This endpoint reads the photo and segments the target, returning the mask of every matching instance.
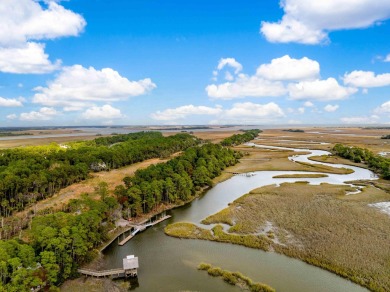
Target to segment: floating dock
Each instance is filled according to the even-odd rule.
[[[147,228],[151,226],[153,226],[161,222],[170,218],[171,218],[171,215],[167,215],[155,221],[145,224],[135,226],[135,228],[131,233],[131,234],[117,244],[120,246],[122,246],[125,244],[130,240],[139,232],[143,231]]]

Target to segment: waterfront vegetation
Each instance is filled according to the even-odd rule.
[[[220,145],[210,144],[206,144],[199,147],[193,147],[186,150],[179,156],[167,162],[149,166],[148,168],[136,171],[134,176],[124,178],[125,186],[121,185],[117,186],[115,190],[115,194],[119,202],[123,207],[123,216],[126,218],[136,217],[143,213],[147,213],[153,210],[161,203],[170,203],[186,202],[197,193],[208,187],[212,187],[212,179],[220,175],[222,171],[229,166],[235,165],[242,156],[241,153],[225,148]]]
[[[92,141],[75,142],[64,145],[52,144],[47,146],[29,147],[1,151],[0,181],[1,209],[4,216],[46,197],[65,185],[84,178],[92,171],[108,170],[153,157],[165,157],[183,150],[180,156],[136,172],[133,177],[125,177],[123,185],[116,187],[113,198],[109,193],[107,184],[102,183],[97,186],[93,196],[85,195],[68,203],[60,212],[41,213],[25,223],[30,228],[22,233],[10,232],[6,234],[20,234],[19,239],[0,240],[0,291],[30,291],[36,289],[55,292],[61,283],[77,276],[77,268],[94,257],[99,246],[109,239],[108,232],[114,229],[114,221],[120,217],[129,218],[147,214],[162,205],[172,206],[187,202],[213,184],[213,180],[227,167],[235,165],[243,154],[219,145],[208,144],[197,146],[200,141],[187,134],[180,134],[165,138],[159,133],[146,132],[108,137],[100,137]],[[272,250],[326,269],[351,280],[374,291],[390,291],[389,270],[390,240],[389,217],[366,205],[370,203],[390,200],[389,193],[366,186],[361,194],[345,196],[346,192],[356,190],[352,187],[327,185],[311,186],[304,183],[282,184],[279,188],[269,186],[255,190],[237,200],[220,212],[205,219],[204,224],[217,224],[210,230],[201,228],[191,223],[176,223],[166,227],[165,232],[171,236],[227,242],[267,251]],[[257,170],[275,169],[321,171],[317,166],[294,163],[285,158],[293,152],[283,151],[268,152],[248,147],[234,149],[259,152],[262,159],[269,154],[270,161],[249,161],[238,168],[253,167]],[[52,183],[52,188],[45,188],[40,180],[45,172],[59,174]],[[86,172],[85,177],[69,179],[67,171],[77,166]],[[234,282],[234,273],[226,271],[225,282]],[[323,165],[330,172],[337,171],[346,173],[346,169],[339,170]],[[4,192],[5,183],[12,182],[10,191]],[[19,182],[30,183],[30,187],[18,186]],[[7,224],[2,224],[0,237],[7,228]],[[232,145],[241,144],[240,139],[234,138]],[[227,231],[218,222],[230,225]],[[211,268],[212,273],[220,274],[218,269]],[[381,171],[380,164],[372,163]],[[354,151],[353,161],[359,151]],[[17,176],[16,180],[8,179]]]
[[[220,267],[215,267],[210,264],[204,263],[200,263],[197,270],[205,271],[211,276],[216,277],[220,277],[227,283],[231,285],[235,285],[239,287],[244,290],[248,290],[252,292],[275,292],[275,289],[263,283],[258,283],[260,282],[255,283],[249,278],[245,276],[239,272],[233,272],[219,268]]]
[[[124,184],[117,187],[114,192],[116,197],[110,196],[107,183],[103,182],[96,186],[94,197],[98,196],[100,200],[95,200],[85,193],[81,198],[71,200],[62,212],[51,212],[47,214],[34,216],[30,224],[30,228],[23,233],[23,238],[27,243],[21,241],[7,240],[0,241],[0,291],[28,291],[32,289],[41,289],[55,291],[56,287],[68,279],[77,276],[77,267],[93,259],[97,252],[96,248],[109,239],[108,231],[115,229],[115,220],[121,217],[121,212],[126,219],[148,213],[164,203],[174,204],[191,200],[198,193],[212,185],[212,179],[220,174],[223,169],[237,163],[242,154],[219,145],[210,144],[194,147],[199,141],[190,135],[184,134],[163,138],[160,133],[140,133],[136,134],[97,138],[92,142],[84,142],[84,146],[79,146],[80,142],[69,145],[73,149],[79,149],[88,145],[93,149],[103,147],[107,150],[132,140],[137,141],[132,145],[145,144],[141,150],[149,149],[153,153],[138,151],[138,159],[143,159],[159,155],[163,157],[167,155],[188,148],[181,155],[165,163],[150,166],[142,170],[137,170],[133,177],[125,177]],[[51,145],[46,153],[47,156],[61,152],[56,145]],[[110,165],[108,160],[102,160],[98,164]],[[141,149],[134,146],[133,151]],[[9,158],[11,166],[13,160]]]
[[[336,144],[332,150],[333,154],[337,155],[344,158],[348,159],[356,163],[363,163],[367,164],[370,169],[379,174],[386,180],[390,180],[390,159],[375,154],[367,149],[358,147],[353,147],[347,146],[340,144]]]
[[[91,171],[106,171],[151,158],[164,158],[173,153],[184,150],[191,146],[198,144],[199,140],[188,134],[179,134],[164,138],[160,132],[141,132],[131,134],[97,138],[92,141],[75,142],[64,145],[53,143],[49,145],[0,150],[0,216],[8,217],[15,211],[23,210],[27,206],[33,204],[37,201],[51,196],[59,190],[76,182],[86,179]]]
[[[319,178],[328,177],[328,175],[318,173],[320,174],[289,174],[277,175],[272,178]]]
[[[234,146],[242,144],[250,141],[257,137],[259,133],[263,132],[262,131],[258,129],[255,129],[251,130],[246,130],[242,131],[245,133],[241,134],[235,134],[230,137],[226,138],[225,139],[221,141],[221,145],[226,146]]]
[[[219,224],[210,231],[187,223],[177,223],[167,226],[165,230],[166,234],[178,237],[204,239],[234,243],[254,248],[269,249],[326,269],[363,286],[373,291],[390,291],[389,273],[390,269],[389,259],[390,251],[390,219],[388,215],[382,213],[366,205],[380,201],[390,201],[389,193],[368,186],[359,194],[346,196],[345,193],[355,190],[351,187],[323,184],[317,186],[304,183],[284,183],[279,187],[267,186],[254,190],[233,202],[225,209],[205,219],[202,223],[207,224],[216,224],[221,223],[232,225],[226,233]],[[263,245],[258,245],[260,237]]]
[[[27,231],[28,244],[23,243],[19,240],[0,240],[0,291],[28,291],[36,289],[41,289],[47,291],[57,291],[57,286],[67,279],[77,276],[77,269],[79,265],[92,259],[96,253],[95,248],[107,239],[107,232],[112,226],[112,212],[118,207],[115,199],[111,197],[102,197],[100,201],[90,199],[87,194],[81,199],[73,200],[66,212],[60,212],[36,217],[32,220],[31,229]],[[100,193],[104,194],[104,189],[100,189]]]

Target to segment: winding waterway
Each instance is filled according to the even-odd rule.
[[[366,289],[324,270],[307,264],[301,261],[272,252],[266,252],[237,245],[198,240],[179,239],[167,236],[162,231],[167,224],[184,221],[199,224],[202,219],[223,209],[231,202],[252,190],[262,186],[286,182],[307,181],[311,184],[329,183],[334,184],[346,184],[343,182],[359,179],[373,179],[374,175],[371,171],[353,166],[318,163],[335,167],[343,167],[353,169],[355,173],[344,175],[330,174],[326,177],[297,179],[293,178],[273,178],[274,176],[284,174],[300,174],[309,172],[291,171],[257,171],[255,176],[235,176],[217,185],[201,197],[186,205],[171,211],[172,218],[157,225],[139,234],[121,248],[115,241],[104,252],[105,256],[106,268],[116,268],[122,266],[122,260],[126,255],[133,254],[139,257],[140,265],[137,291],[240,291],[237,287],[231,286],[218,279],[208,276],[205,272],[197,271],[196,267],[201,262],[206,262],[233,271],[239,271],[253,279],[267,284],[275,288],[279,292],[339,292],[350,292],[367,291]],[[311,156],[328,155],[329,152],[318,150],[297,149],[248,144],[250,146],[272,149],[289,150],[295,150],[297,154],[289,158],[290,160],[314,163],[307,159]],[[299,155],[303,151],[312,153]]]

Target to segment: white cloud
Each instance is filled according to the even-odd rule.
[[[378,122],[378,119],[379,117],[375,115],[371,115],[373,116],[362,116],[348,117],[344,117],[340,119],[343,123],[350,124],[374,124]]]
[[[15,114],[10,114],[5,117],[10,120],[14,120],[18,118],[19,117]]]
[[[82,118],[90,120],[111,119],[116,119],[123,118],[123,116],[120,110],[115,108],[110,105],[104,105],[100,107],[96,106],[95,106],[88,109],[84,112],[82,114]]]
[[[320,66],[318,62],[305,57],[297,60],[286,55],[282,57],[274,59],[269,64],[263,64],[259,66],[255,75],[248,75],[240,72],[234,79],[232,75],[227,75],[228,82],[217,84],[211,84],[206,87],[206,91],[209,97],[219,99],[229,99],[249,97],[277,97],[289,94],[290,98],[295,100],[302,99],[310,99],[323,101],[344,99],[357,91],[357,88],[345,87],[341,86],[335,78],[329,78],[325,80],[318,79],[320,72]],[[313,103],[306,103],[305,107],[312,107]],[[219,64],[224,64],[229,63],[226,61]],[[229,58],[235,61],[235,59]]]
[[[329,104],[325,106],[324,109],[326,112],[335,112],[339,107],[339,105],[333,105]]]
[[[280,96],[286,93],[286,90],[284,86],[281,82],[275,82],[263,79],[256,76],[250,76],[243,74],[239,74],[235,82],[227,82],[219,85],[213,84],[206,87],[206,91],[209,97],[220,99],[230,99],[248,97],[261,97],[276,96]]]
[[[318,77],[320,70],[320,66],[318,62],[310,59],[306,57],[299,59],[290,58],[289,54],[279,58],[273,59],[270,64],[262,64],[257,70],[257,76],[259,76],[269,80],[299,80],[314,79]]]
[[[335,78],[329,78],[325,80],[306,81],[300,82],[296,84],[291,84],[288,86],[289,92],[290,97],[294,100],[309,99],[322,101],[335,100],[339,100],[344,99],[356,92],[357,90],[356,88],[346,87],[340,86]]]
[[[151,114],[151,117],[156,120],[165,121],[169,121],[169,124],[173,124],[176,120],[184,119],[191,115],[204,115],[215,116],[216,119],[212,120],[209,124],[222,124],[233,123],[238,124],[253,123],[274,121],[285,116],[284,112],[277,104],[272,102],[267,104],[257,104],[249,102],[243,103],[236,103],[229,109],[224,109],[220,106],[211,107],[187,105],[172,109],[168,109]]]
[[[306,44],[316,44],[328,41],[328,32],[333,30],[364,28],[371,26],[390,17],[390,1],[377,1],[374,3],[370,0],[330,0],[324,1],[302,0],[281,0],[280,4],[284,11],[284,15],[280,21],[275,23],[266,22],[262,22],[261,27],[261,32],[269,42],[279,42],[283,43],[294,42]]]
[[[217,68],[219,71],[223,69],[223,68],[227,66],[231,67],[235,69],[235,74],[238,74],[243,69],[242,65],[233,58],[224,58],[220,59],[219,63],[217,67]]]
[[[226,118],[241,119],[246,120],[260,120],[264,119],[284,117],[284,112],[277,104],[273,102],[266,104],[256,104],[249,102],[243,103],[235,103],[231,109],[224,111],[223,116]]]
[[[32,111],[28,113],[21,113],[19,119],[23,121],[39,121],[50,120],[59,115],[61,113],[57,112],[54,108],[43,107],[38,111]]]
[[[157,87],[149,78],[137,81],[131,81],[126,78],[121,76],[118,72],[110,68],[105,68],[101,70],[97,70],[93,67],[85,68],[80,65],[75,65],[70,67],[64,67],[62,71],[56,79],[49,83],[47,87],[38,87],[34,89],[37,93],[33,96],[33,102],[49,106],[63,106],[65,111],[75,110],[79,110],[86,107],[94,106],[94,102],[102,101],[106,102],[111,101],[125,100],[131,96],[143,95]]]
[[[314,107],[314,104],[311,102],[310,101],[306,101],[304,104],[305,107]]]
[[[84,18],[80,15],[75,13],[52,1],[49,2],[46,10],[37,1],[31,0],[2,0],[0,3],[0,45],[5,46],[12,46],[32,40],[53,39],[68,36],[77,36],[82,31],[86,24]]]
[[[59,59],[53,63],[49,60],[48,55],[44,53],[45,45],[34,41],[52,39],[69,36],[77,36],[82,32],[86,24],[85,20],[82,16],[71,11],[56,3],[61,1],[45,1],[47,4],[45,8],[40,5],[41,1],[31,0],[2,0],[0,3],[0,71],[7,73],[41,74],[51,72],[59,68],[61,63]]]
[[[300,114],[304,114],[305,110],[305,108],[304,107],[300,107],[299,109],[298,107],[298,113]]]
[[[390,113],[390,101],[388,101],[384,103],[374,110],[375,113],[380,114],[386,113]]]
[[[384,62],[390,62],[390,54],[389,54],[385,57]]]
[[[0,98],[0,106],[3,107],[18,107],[23,106],[22,102],[20,100],[14,99],[8,99],[1,97]]]
[[[0,47],[0,71],[8,73],[47,73],[57,69],[60,67],[61,61],[57,60],[54,64],[48,59],[48,55],[43,52],[46,45],[32,42],[28,42],[19,47],[8,48],[4,48]]]
[[[215,108],[203,106],[186,105],[180,107],[171,109],[167,109],[163,111],[158,111],[155,113],[151,114],[151,117],[156,120],[169,121],[181,119],[183,119],[191,115],[216,115],[221,113],[223,109],[219,106],[213,107]]]
[[[344,76],[343,81],[344,79],[344,84],[353,86],[358,87],[362,87],[366,88],[375,87],[389,86],[390,84],[390,73],[381,74],[375,75],[375,73],[371,71],[361,71],[355,70],[357,71],[353,71],[350,73],[346,73]]]

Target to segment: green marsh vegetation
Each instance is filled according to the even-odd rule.
[[[249,278],[245,276],[239,272],[233,272],[219,268],[220,267],[215,267],[210,264],[204,263],[200,263],[197,270],[205,271],[211,276],[216,277],[220,277],[227,283],[231,285],[235,285],[239,287],[244,290],[248,290],[252,292],[275,292],[275,289],[263,283],[258,283],[260,282],[255,283]]]
[[[355,190],[348,186],[341,186],[324,184],[317,186],[304,183],[284,183],[279,187],[267,186],[254,190],[233,202],[224,210],[205,219],[202,223],[207,224],[213,224],[224,223],[232,226],[226,233],[221,226],[217,225],[210,231],[195,226],[188,229],[179,222],[166,227],[166,233],[173,236],[191,238],[205,239],[244,245],[249,247],[275,251],[325,269],[337,274],[373,291],[390,291],[390,280],[389,276],[390,268],[390,217],[366,205],[370,203],[390,200],[390,195],[383,191],[370,187],[366,187],[361,194],[346,196],[345,193]],[[175,232],[180,229],[180,233]]]

